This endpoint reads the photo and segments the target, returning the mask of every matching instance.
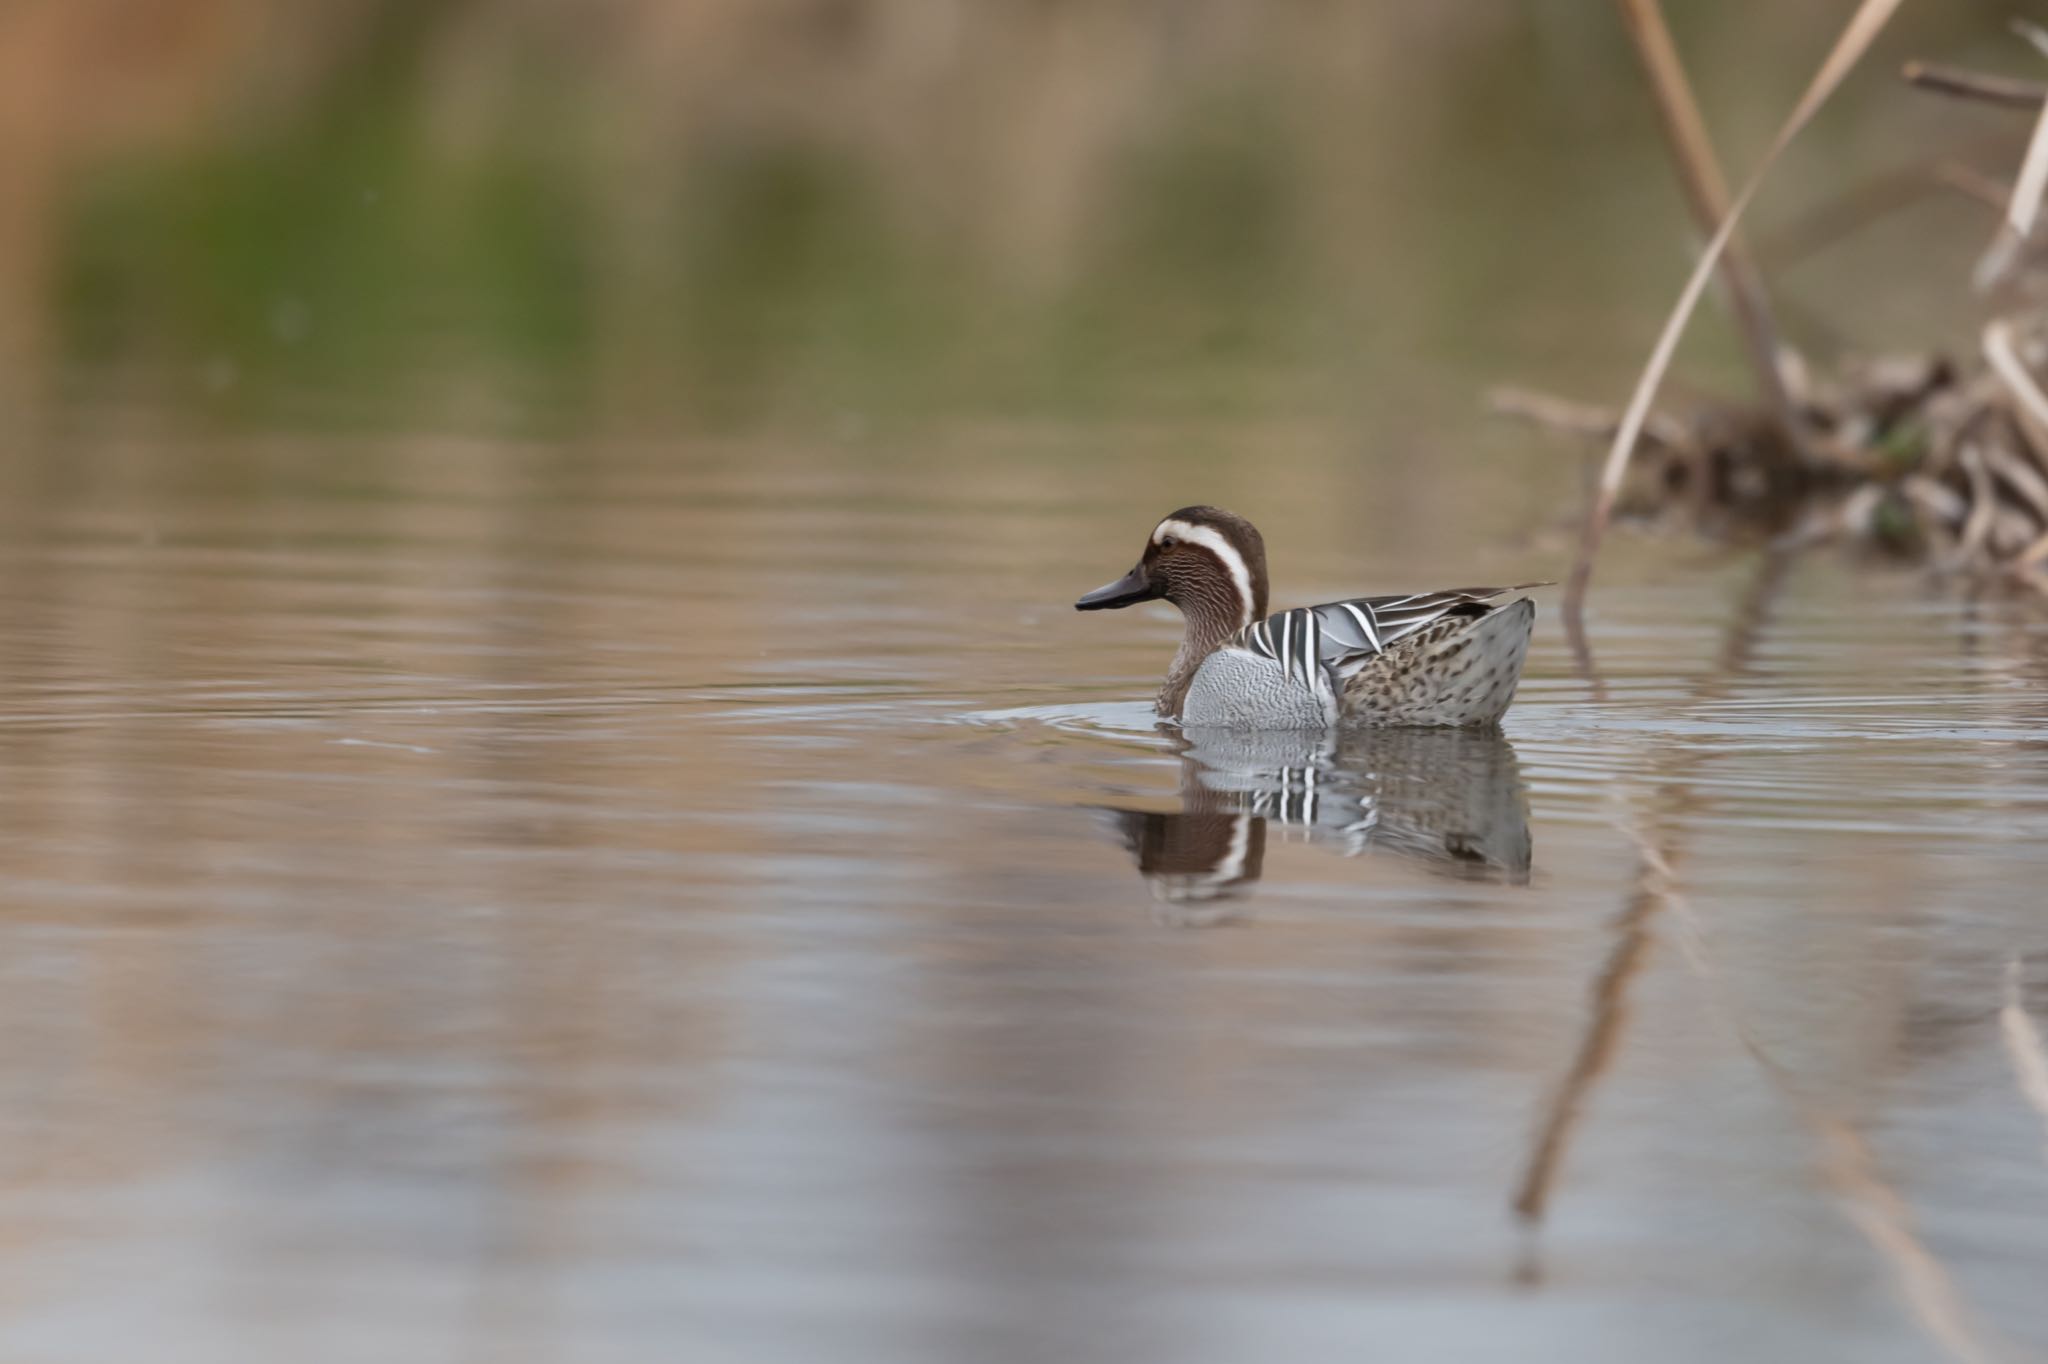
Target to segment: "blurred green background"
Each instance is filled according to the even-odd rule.
[[[785,427],[836,434],[929,419],[1112,415],[1356,422],[1375,403],[1471,411],[1486,383],[1514,379],[1614,402],[1679,284],[1691,235],[1615,10],[1586,0],[1441,0],[1425,5],[1230,0],[324,0],[318,7],[242,0],[18,0],[0,10],[0,341],[16,413],[106,407],[266,428],[421,426],[499,432]],[[1925,345],[1967,335],[1966,263],[1992,226],[1983,206],[1937,194],[1863,224],[1855,196],[1956,155],[2008,174],[2027,120],[1912,93],[1895,76],[1908,55],[2025,71],[2040,60],[2005,31],[2005,3],[1908,4],[1867,65],[1784,166],[1758,212],[1756,233],[1796,340],[1818,351]],[[1670,14],[1731,171],[1750,165],[1853,5],[1673,3]],[[1687,373],[1740,383],[1726,327],[1706,318]],[[1845,203],[1857,229],[1820,252],[1810,240]]]

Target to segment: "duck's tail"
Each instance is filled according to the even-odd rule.
[[[1535,603],[1524,597],[1476,616],[1444,617],[1386,652],[1370,657],[1345,683],[1343,714],[1375,725],[1480,726],[1496,724],[1512,701],[1522,671],[1533,626]]]

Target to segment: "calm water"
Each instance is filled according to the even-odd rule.
[[[990,1361],[1997,1359],[2048,1358],[2048,1119],[2023,1086],[2025,1048],[2048,1023],[2048,629],[1822,556],[1785,566],[1621,542],[1595,601],[1602,692],[1573,676],[1547,593],[1528,679],[1502,737],[1415,733],[1335,746],[1172,738],[1144,707],[1178,627],[1164,609],[1079,617],[1070,599],[1125,568],[1158,512],[1209,497],[1254,514],[1277,549],[1277,601],[1559,574],[1555,465],[1468,506],[1455,461],[1420,476],[1268,437],[1291,476],[1190,454],[1175,434],[1012,430],[883,451],[731,444],[563,451],[447,440],[283,442],[103,438],[10,483],[1,561],[0,1154],[6,1356],[22,1360]],[[2002,1011],[2012,961],[2030,1012]]]

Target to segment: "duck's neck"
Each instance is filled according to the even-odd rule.
[[[1233,593],[1227,602],[1202,598],[1181,603],[1186,622],[1183,640],[1170,666],[1156,702],[1157,714],[1179,718],[1191,683],[1205,660],[1251,621],[1251,608]]]

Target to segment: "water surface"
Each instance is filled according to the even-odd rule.
[[[831,1361],[1838,1358],[1865,1361],[2048,1357],[2048,1116],[2028,1104],[2011,1049],[2048,1021],[2048,628],[1879,569],[1620,543],[1594,602],[1600,689],[1574,674],[1546,596],[1527,681],[1503,733],[1246,745],[1158,730],[1144,707],[1176,634],[1165,608],[1078,617],[1070,599],[1125,566],[1155,514],[1206,497],[1258,515],[1276,549],[1277,602],[1556,574],[1560,540],[1508,479],[1468,508],[1455,480],[1321,454],[1280,484],[1245,465],[1190,465],[1176,436],[1004,431],[947,437],[852,464],[826,444],[554,449],[436,439],[80,441],[60,477],[17,481],[0,568],[0,839],[5,1337],[10,1358]],[[2028,1008],[2000,1017],[2012,961]]]

